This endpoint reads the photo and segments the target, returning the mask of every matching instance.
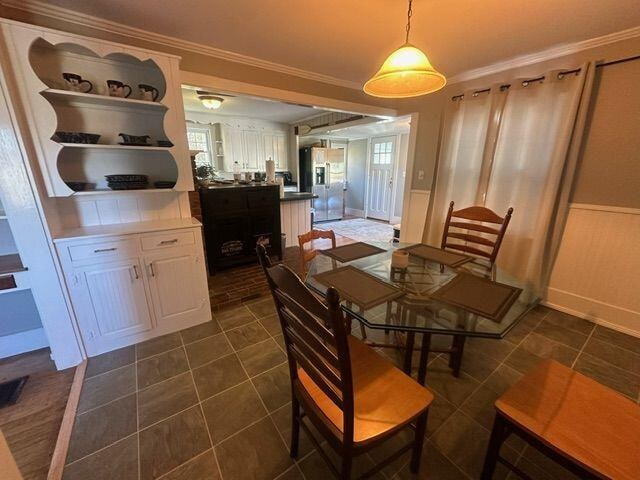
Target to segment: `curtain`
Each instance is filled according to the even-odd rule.
[[[474,96],[471,92],[467,101],[455,100],[449,103],[445,112],[444,130],[434,195],[432,218],[444,219],[451,200],[455,201],[459,205],[472,205],[474,201],[481,170],[485,140],[489,124],[492,100],[491,95],[487,94]],[[423,239],[428,243],[439,246],[442,233],[443,222],[434,222],[434,228],[428,229],[428,237]]]
[[[497,260],[498,266],[522,282],[531,295],[540,296],[548,267],[553,240],[557,235],[558,215],[567,215],[557,202],[568,202],[567,195],[561,194],[573,178],[575,163],[569,154],[581,98],[590,98],[589,83],[584,81],[593,69],[584,64],[578,73],[563,74],[559,71],[547,72],[542,80],[530,81],[515,80],[499,102],[499,94],[489,95],[493,98],[488,127],[482,118],[475,126],[459,132],[459,137],[466,136],[465,140],[446,133],[447,142],[461,142],[466,145],[462,155],[468,155],[464,162],[449,153],[456,150],[455,145],[444,150],[436,179],[436,196],[428,241],[438,244],[436,231],[441,233],[446,211],[441,205],[449,203],[443,197],[456,201],[456,209],[474,205],[484,205],[503,217],[509,207],[514,207],[514,212]],[[452,160],[463,163],[473,162],[474,171],[470,176],[457,168],[451,169]],[[485,151],[478,166],[477,150]],[[457,192],[451,185],[467,189],[465,193]],[[453,122],[464,123],[459,119],[451,118]],[[473,134],[482,131],[483,135]]]

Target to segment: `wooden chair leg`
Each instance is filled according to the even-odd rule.
[[[428,409],[417,419],[416,426],[414,443],[410,465],[410,470],[413,474],[417,474],[419,470],[423,446],[425,437],[428,414]]]
[[[351,476],[352,463],[353,461],[352,453],[348,451],[343,452],[342,461],[341,472],[340,478],[343,480],[350,480]]]
[[[504,418],[500,414],[496,414],[490,438],[480,479],[483,480],[491,480],[493,476],[498,459],[501,446],[508,435],[508,425]]]
[[[300,408],[298,400],[292,395],[292,428],[291,432],[290,455],[292,458],[296,458],[298,454],[299,439],[300,425]]]
[[[415,334],[413,331],[409,331],[406,336],[405,347],[405,354],[403,368],[404,373],[410,376],[411,374],[412,362],[412,358],[415,341]]]

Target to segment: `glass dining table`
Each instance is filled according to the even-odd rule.
[[[458,267],[452,267],[409,254],[408,267],[400,269],[392,266],[392,255],[395,250],[408,248],[413,244],[367,242],[367,244],[378,248],[377,253],[350,261],[342,262],[320,251],[310,263],[305,280],[306,285],[321,295],[325,295],[330,284],[336,287],[342,299],[342,307],[348,320],[354,319],[371,329],[383,330],[387,333],[400,331],[403,345],[368,342],[373,346],[400,348],[405,350],[403,371],[411,373],[413,351],[419,349],[418,381],[424,385],[429,352],[450,353],[449,365],[456,377],[459,373],[466,337],[478,337],[501,340],[539,301],[518,281],[500,268],[494,268],[492,278],[484,281],[515,287],[516,292],[497,317],[480,313],[476,308],[466,306],[463,296],[478,297],[478,292],[466,291],[461,285],[462,302],[451,302],[440,294],[450,285],[472,276],[485,278],[483,270],[475,271],[468,263]],[[386,287],[392,294],[376,302],[360,301],[348,292],[354,283],[359,283],[369,290]],[[430,348],[432,334],[452,336],[451,348],[445,349]],[[334,284],[325,278],[334,273],[338,274],[348,271],[361,275]],[[420,347],[415,346],[416,335],[423,335]],[[482,302],[482,298],[469,298],[469,304]]]

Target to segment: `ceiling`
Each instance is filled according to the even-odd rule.
[[[389,53],[403,43],[406,17],[406,2],[402,0],[331,0],[298,2],[291,0],[183,0],[179,2],[160,2],[156,0],[49,0],[48,3],[142,29],[309,71],[359,83],[371,76]],[[540,51],[553,46],[589,39],[640,25],[640,11],[637,0],[414,0],[411,42],[426,52],[434,65],[449,77],[517,56]]]
[[[320,135],[309,135],[313,137],[343,139],[353,140],[379,136],[400,134],[403,133],[409,133],[410,127],[410,117],[399,117],[394,119],[374,121],[372,123],[339,129],[334,130],[328,133],[324,133]]]
[[[219,109],[212,110],[205,108],[199,100],[195,89],[182,87],[182,92],[185,110],[191,112],[230,116],[248,117],[256,119],[260,119],[284,123],[291,123],[315,115],[321,115],[324,111],[316,108],[289,104],[281,102],[257,99],[243,96],[221,96],[225,100]]]

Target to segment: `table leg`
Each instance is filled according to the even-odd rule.
[[[462,335],[457,335],[459,336],[454,336],[452,348],[453,350],[451,354],[450,361],[450,366],[453,370],[453,374],[455,377],[459,377],[463,354],[466,337]]]
[[[408,331],[406,336],[405,349],[405,356],[404,361],[403,370],[407,375],[411,375],[412,362],[412,358],[413,350],[415,342],[415,333],[412,331]]]
[[[428,358],[430,350],[431,338],[431,333],[425,333],[422,338],[421,353],[419,362],[418,381],[421,385],[425,385],[425,382],[427,370]]]

